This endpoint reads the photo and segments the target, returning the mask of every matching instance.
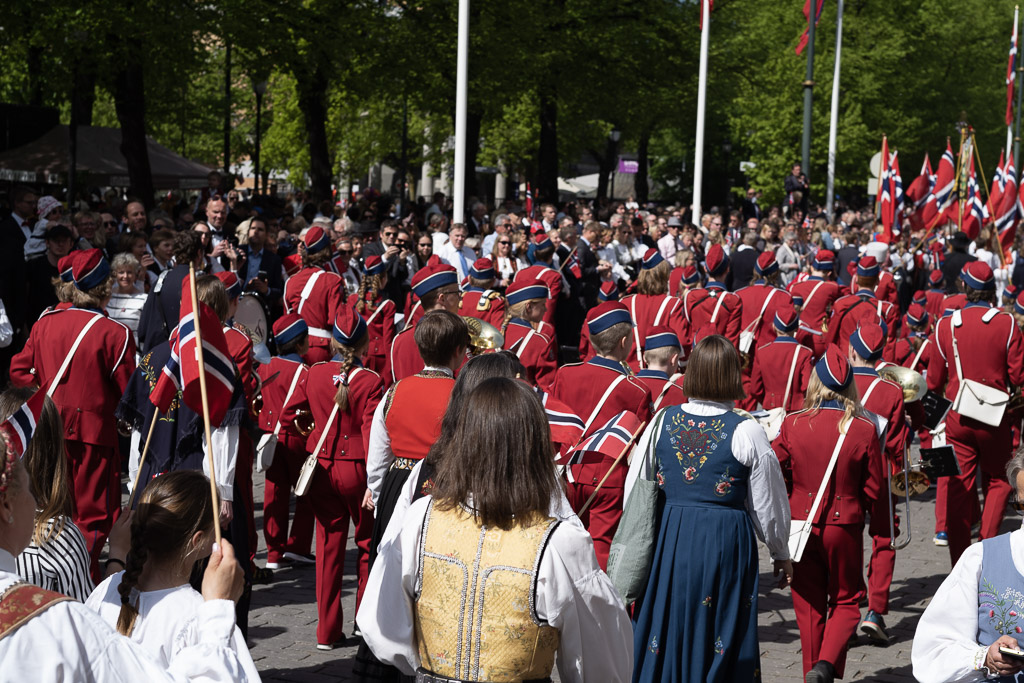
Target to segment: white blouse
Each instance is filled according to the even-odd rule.
[[[978,627],[978,585],[982,569],[983,549],[981,542],[967,548],[936,592],[918,622],[912,645],[913,676],[922,683],[940,683],[985,680],[984,662],[988,648],[979,644],[976,639]],[[1011,554],[1016,571],[1024,576],[1024,530],[1017,530],[1010,533]],[[1017,641],[1024,645],[1024,635]]]
[[[70,681],[82,682],[193,681],[243,681],[248,680],[230,643],[234,626],[234,602],[227,600],[205,601],[196,612],[198,637],[195,645],[182,649],[168,665],[158,662],[140,647],[111,628],[97,614],[80,603],[65,601],[51,606],[19,627],[0,641],[0,679],[7,681],[31,681],[35,683]],[[0,595],[20,579],[15,573],[15,559],[7,552],[0,549]]]
[[[732,455],[737,461],[750,469],[746,508],[751,519],[758,539],[765,543],[773,560],[785,560],[790,558],[788,542],[791,513],[785,483],[779,463],[763,428],[754,420],[745,420],[737,426],[731,441]],[[632,457],[625,485],[624,506],[638,478],[652,481],[656,475],[655,457],[656,429],[660,415],[667,408],[654,416],[642,435]],[[720,402],[692,400],[680,407],[688,413],[704,416],[716,416],[732,410],[733,402]]]
[[[200,643],[201,634],[198,625],[198,613],[204,602],[203,597],[188,584],[172,588],[152,591],[132,591],[139,598],[138,607],[139,615],[129,638],[148,652],[150,656],[162,665],[167,666],[185,649]],[[84,604],[99,615],[111,628],[116,629],[121,606],[121,597],[118,591],[124,571],[106,578],[92,593]],[[235,626],[228,646],[234,651],[247,679],[255,681],[260,680],[247,646],[239,630]]]
[[[541,560],[537,585],[536,610],[539,617],[561,633],[556,663],[561,680],[565,683],[580,681],[629,681],[632,675],[633,655],[632,628],[621,599],[607,576],[598,566],[589,534],[579,526],[561,523],[552,534]],[[357,621],[365,642],[381,661],[395,666],[409,676],[420,666],[414,620],[421,531],[431,498],[425,497],[413,503],[407,513],[399,535],[388,542],[382,542],[379,555],[372,568],[357,616]]]

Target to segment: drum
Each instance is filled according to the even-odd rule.
[[[268,344],[270,340],[269,313],[267,307],[259,296],[250,292],[245,292],[239,296],[237,309],[234,316],[234,322],[245,330],[253,343],[255,360],[261,364],[268,364],[271,359],[271,354]]]

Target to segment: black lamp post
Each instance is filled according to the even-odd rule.
[[[260,161],[261,139],[261,128],[262,98],[266,91],[268,84],[266,80],[254,80],[253,84],[256,101],[256,125],[255,142],[254,165],[254,193],[258,196],[260,188],[261,170]]]

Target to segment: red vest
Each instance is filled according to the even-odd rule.
[[[411,376],[401,380],[391,389],[385,399],[384,417],[392,451],[396,457],[419,460],[425,457],[440,435],[442,419],[447,408],[455,379],[440,372],[430,371]]]

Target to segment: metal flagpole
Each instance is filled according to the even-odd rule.
[[[708,53],[710,18],[710,0],[701,0],[703,20],[701,34],[699,70],[699,80],[695,145],[693,196],[691,221],[694,225],[701,226],[702,181],[704,148],[704,138]]]
[[[455,148],[454,188],[453,197],[453,223],[464,223],[466,164],[467,91],[468,80],[469,0],[459,0],[457,66],[456,95]]]
[[[810,153],[812,120],[814,55],[817,12],[817,0],[811,0],[810,5],[808,43],[807,47],[808,51],[805,82],[803,82],[804,96],[802,154],[802,169],[809,182],[810,178]]]
[[[842,33],[842,24],[844,0],[838,0],[836,34],[835,60],[832,90],[829,143],[826,212],[830,221],[834,220],[834,186],[837,145],[837,132],[840,85]]]
[[[1023,89],[1021,79],[1024,74],[1024,65],[1020,56],[1020,51],[1018,45],[1018,53],[1015,66],[1016,70],[1016,82],[1017,86],[1016,99],[1015,129],[1014,146],[1013,145],[1015,163],[1020,164],[1019,160],[1020,146],[1020,131],[1022,99],[1022,91]],[[1015,33],[1019,33],[1019,7],[1015,7]]]
[[[1015,6],[1013,36],[1013,42],[1016,46],[1018,39],[1018,28],[1019,6]],[[1013,137],[1013,124],[1007,126],[1007,140],[1005,148],[1008,154],[1011,148],[1011,144]],[[1014,85],[1019,93],[1021,85],[1019,81],[1016,77],[1017,65],[1020,61],[1020,54],[1015,55],[1014,74]],[[1019,111],[1019,103],[1018,105],[1018,113]]]

